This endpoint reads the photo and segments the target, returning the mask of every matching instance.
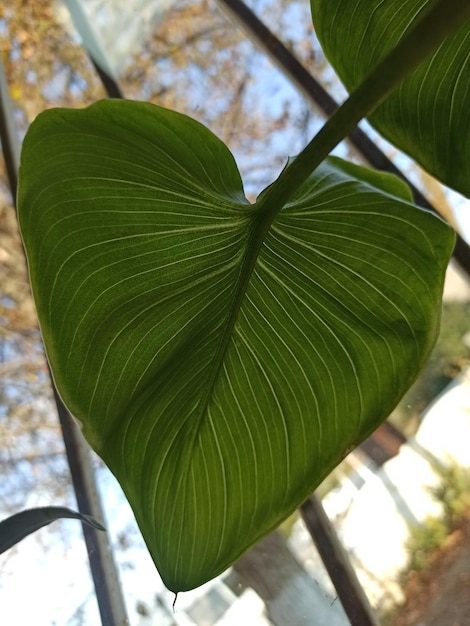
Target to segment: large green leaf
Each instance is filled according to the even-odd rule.
[[[433,56],[400,85],[370,117],[370,122],[389,140],[411,156],[427,170],[446,184],[470,197],[470,20],[457,33],[440,46]],[[312,12],[315,29],[325,53],[347,88],[352,91],[420,18],[424,10],[436,3],[425,0],[311,0]]]
[[[30,128],[24,143],[20,175],[19,216],[41,326],[55,381],[67,406],[81,422],[87,438],[116,475],[128,497],[149,548],[167,586],[175,591],[193,588],[221,572],[255,542],[291,513],[350,449],[367,436],[391,410],[418,373],[433,344],[437,330],[444,271],[453,246],[454,234],[440,219],[411,205],[407,188],[396,179],[333,159],[326,161],[275,217],[247,202],[233,157],[224,145],[203,126],[181,115],[148,104],[106,101],[81,111],[53,110],[41,114]]]

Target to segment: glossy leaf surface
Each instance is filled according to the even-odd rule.
[[[439,219],[412,206],[407,188],[396,179],[333,159],[327,160],[275,217],[247,202],[233,157],[225,146],[203,126],[179,114],[146,104],[106,100],[82,111],[54,110],[41,114],[30,128],[24,143],[20,176],[19,215],[41,327],[56,384],[68,408],[82,422],[85,435],[118,478],[131,504],[150,551],[167,586],[174,591],[193,588],[219,573],[293,511],[352,447],[359,443],[385,418],[418,373],[433,344],[437,330],[444,272],[453,246],[453,231]]]
[[[397,88],[368,119],[383,136],[407,153],[428,171],[449,186],[470,197],[470,21],[436,50],[435,54]],[[311,0],[314,27],[325,53],[348,90],[352,91],[396,44],[432,2],[427,0],[339,0]]]

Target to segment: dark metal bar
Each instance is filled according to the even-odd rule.
[[[113,551],[107,534],[98,531],[82,522],[82,527],[90,562],[91,570],[101,619],[103,626],[128,626],[129,623],[119,577],[113,555]],[[101,520],[105,518],[91,460],[90,449],[74,420],[64,405],[54,386],[53,388],[54,396],[58,412],[60,424],[78,507],[80,512],[91,515],[96,519]]]
[[[296,87],[303,93],[307,100],[311,103],[325,115],[329,116],[338,108],[338,104],[322,86],[286,47],[245,4],[242,0],[218,0],[219,3],[247,34],[252,41],[267,54],[270,58]],[[360,128],[356,128],[348,137],[348,141],[369,164],[379,170],[394,174],[404,181],[411,189],[415,203],[419,206],[438,214],[439,212],[416,187],[373,142]],[[456,260],[465,273],[470,277],[470,247],[458,233],[457,240],[453,255]]]
[[[374,614],[368,600],[345,551],[338,539],[331,523],[326,514],[320,501],[314,493],[301,507],[300,512],[308,530],[316,546],[336,590],[345,612],[353,626],[380,626]]]
[[[102,46],[96,31],[81,3],[77,0],[64,0],[68,9],[73,23],[76,29],[81,36],[83,45],[90,59],[94,66],[109,98],[123,98],[123,94],[115,76],[107,54]]]
[[[6,74],[0,57],[0,136],[10,188],[14,204],[16,204],[17,176],[20,160],[20,149],[16,126],[14,120],[13,109],[10,97]]]
[[[109,98],[123,99],[124,97],[123,93],[120,86],[117,81],[100,66],[93,58],[89,52],[89,57],[94,66],[97,73]]]
[[[82,525],[101,618],[103,626],[125,626],[129,624],[121,587],[108,534],[82,523]],[[101,522],[104,516],[93,470],[88,446],[70,414],[62,402],[55,388],[52,376],[50,376],[52,386],[76,498],[79,512],[91,515]],[[19,165],[20,147],[13,116],[13,112],[3,65],[0,58],[0,136],[12,195],[16,200],[17,174]]]

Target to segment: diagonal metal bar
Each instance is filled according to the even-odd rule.
[[[129,624],[120,582],[109,540],[108,534],[82,523],[84,535],[102,623],[105,626],[125,626]],[[73,419],[57,393],[51,376],[50,378],[66,451],[79,512],[94,516],[99,521],[105,519],[91,461],[89,448]],[[12,195],[15,201],[20,152],[20,146],[13,115],[13,111],[3,64],[0,58],[0,137]]]
[[[98,75],[109,98],[115,98],[119,99],[124,97],[122,91],[105,50],[103,50],[95,29],[90,22],[86,13],[81,3],[76,0],[63,0],[69,11],[71,19],[82,40],[83,46],[89,57]]]
[[[128,626],[130,623],[128,619],[119,576],[114,559],[112,547],[107,534],[98,532],[94,528],[82,523],[82,527],[90,564],[98,605],[103,626]],[[78,509],[82,513],[88,514],[99,520],[104,520],[105,517],[93,469],[89,445],[88,445],[75,422],[61,400],[54,386],[53,389],[57,409],[69,466],[75,491]]]
[[[334,99],[291,52],[266,26],[242,0],[217,0],[220,6],[247,34],[252,41],[269,56],[272,61],[299,90],[314,107],[326,116],[332,115],[339,105]],[[348,137],[349,142],[365,160],[369,164],[379,170],[394,174],[404,181],[411,189],[415,203],[420,207],[438,214],[439,212],[424,195],[404,174],[373,142],[361,128],[356,128]],[[453,256],[469,278],[470,276],[470,247],[458,233]]]
[[[63,0],[68,10],[74,25],[82,40],[82,43],[89,55],[94,61],[95,65],[102,69],[105,74],[114,80],[116,79],[113,68],[106,50],[102,45],[96,29],[95,24],[91,23],[87,13],[84,8],[83,3],[78,0]]]
[[[82,40],[83,45],[104,87],[109,98],[123,98],[122,92],[115,74],[106,52],[103,48],[100,41],[95,28],[91,23],[81,3],[77,0],[63,0],[68,9],[73,23]]]
[[[333,527],[325,512],[321,503],[314,493],[301,507],[300,512],[306,526],[316,546],[345,611],[352,625],[357,626],[379,626],[379,622],[374,614],[362,587],[359,582],[346,553],[338,539]]]

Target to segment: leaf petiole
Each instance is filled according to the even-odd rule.
[[[260,195],[257,203],[259,212],[269,213],[272,219],[292,197],[309,176],[323,161],[334,148],[355,128],[359,121],[368,115],[408,76],[442,44],[446,37],[455,33],[466,21],[470,20],[470,2],[459,0],[437,0],[429,3],[430,7],[424,10],[418,21],[407,30],[397,46],[381,60],[372,72],[328,120],[319,132],[297,157],[288,164],[277,180]]]

